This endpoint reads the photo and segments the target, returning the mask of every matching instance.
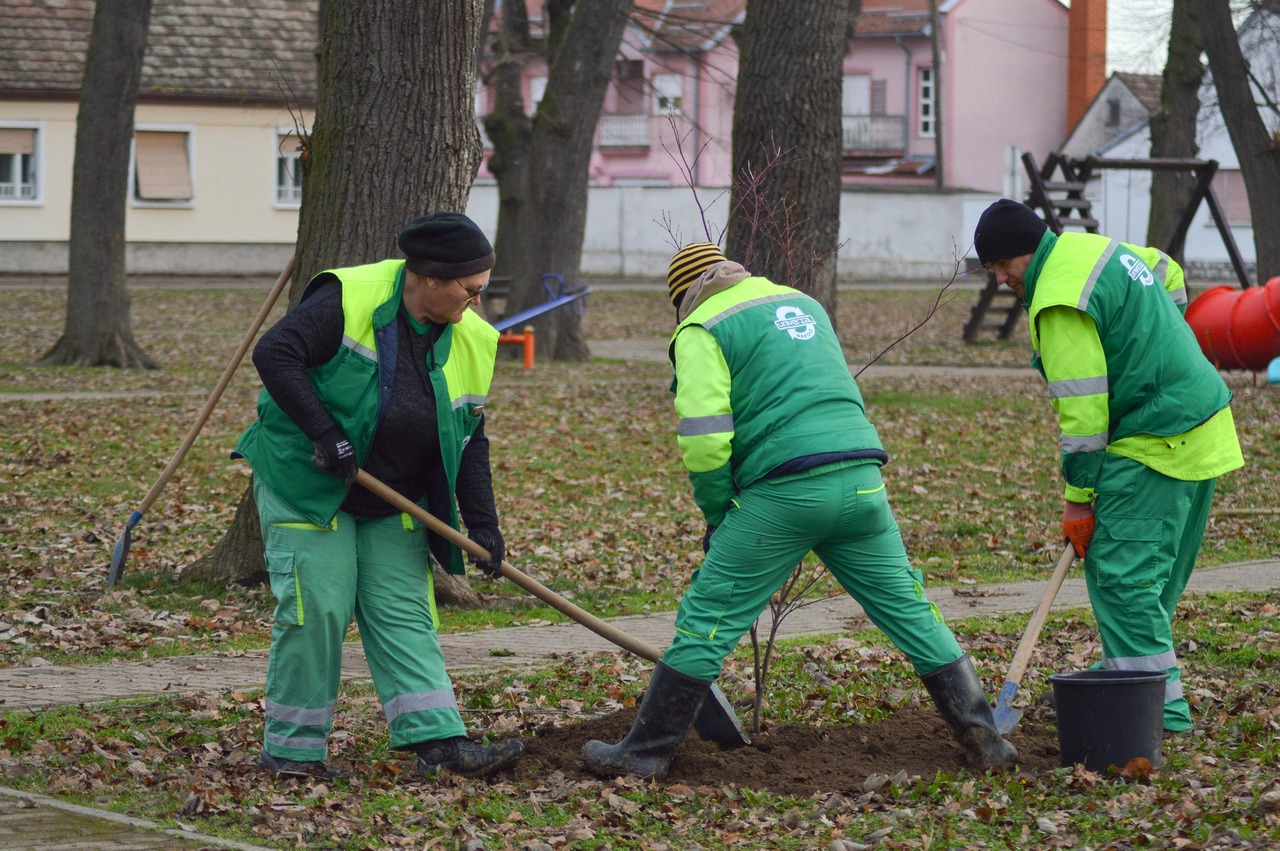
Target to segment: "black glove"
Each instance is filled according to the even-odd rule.
[[[704,533],[702,541],[702,547],[705,555],[709,552],[712,537],[718,527],[713,525],[708,524]]]
[[[484,525],[468,529],[468,537],[475,543],[487,550],[491,557],[491,561],[483,561],[472,555],[470,561],[486,574],[492,577],[498,577],[502,576],[501,565],[505,556],[505,542],[497,525]]]
[[[316,467],[342,479],[348,488],[353,484],[359,469],[353,447],[341,430],[335,428],[328,431],[318,440],[313,441],[314,453],[311,460]]]

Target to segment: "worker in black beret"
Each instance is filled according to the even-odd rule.
[[[406,258],[322,271],[309,282],[299,304],[263,335],[252,356],[263,383],[256,420],[240,438],[235,453],[251,464],[271,587],[277,601],[266,682],[265,741],[259,764],[278,775],[326,774],[327,742],[339,686],[343,639],[354,615],[389,729],[391,749],[415,751],[420,771],[431,776],[445,768],[467,776],[485,776],[511,763],[524,749],[516,738],[485,745],[468,738],[438,641],[431,556],[453,575],[465,572],[461,550],[353,481],[360,468],[455,527],[464,522],[468,536],[493,556],[478,567],[497,576],[506,550],[494,501],[484,407],[494,368],[499,332],[468,308],[487,285],[495,257],[489,240],[473,221],[461,213],[438,212],[407,222],[397,241]]]
[[[1045,378],[1059,425],[1063,492],[1062,535],[1084,562],[1084,574],[1101,641],[1100,669],[1165,673],[1163,727],[1170,734],[1192,729],[1191,705],[1185,697],[1172,629],[1178,603],[1194,567],[1207,525],[1217,477],[1244,465],[1230,405],[1231,393],[1215,366],[1206,359],[1184,317],[1188,302],[1183,270],[1160,249],[1123,243],[1100,234],[1071,232],[1055,234],[1030,206],[1002,198],[983,211],[973,237],[979,261],[1018,296],[1028,314],[1034,365]]]

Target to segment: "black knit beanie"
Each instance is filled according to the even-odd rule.
[[[398,244],[407,257],[406,267],[419,275],[436,278],[455,278],[466,277],[493,268],[495,257],[491,244],[479,227],[466,215],[453,212],[437,212],[408,222],[399,235]]]
[[[1048,228],[1044,220],[1026,205],[1009,199],[1000,199],[989,206],[980,216],[974,235],[974,243],[980,264],[1004,260],[1036,252],[1043,235]]]

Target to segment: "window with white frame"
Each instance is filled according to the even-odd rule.
[[[536,111],[545,94],[548,80],[547,76],[534,76],[529,78],[529,100],[528,111],[531,116]]]
[[[294,131],[278,130],[276,134],[276,152],[275,202],[277,207],[292,208],[300,207],[302,195],[302,140]]]
[[[0,203],[33,202],[39,200],[39,190],[37,157],[38,127],[34,125],[0,124]]]
[[[183,129],[138,129],[134,136],[134,162],[132,186],[132,201],[142,204],[189,204],[194,198],[191,164],[191,131]]]
[[[936,134],[936,89],[932,67],[919,68],[918,79],[918,118],[919,136],[932,139]]]
[[[673,73],[662,73],[654,75],[652,82],[654,97],[654,113],[658,115],[681,115],[682,85],[681,75]]]

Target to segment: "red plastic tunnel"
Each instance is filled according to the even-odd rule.
[[[1208,289],[1190,302],[1185,315],[1205,356],[1220,369],[1265,370],[1273,359],[1280,357],[1280,277],[1270,279],[1265,286],[1239,289],[1224,285]]]

